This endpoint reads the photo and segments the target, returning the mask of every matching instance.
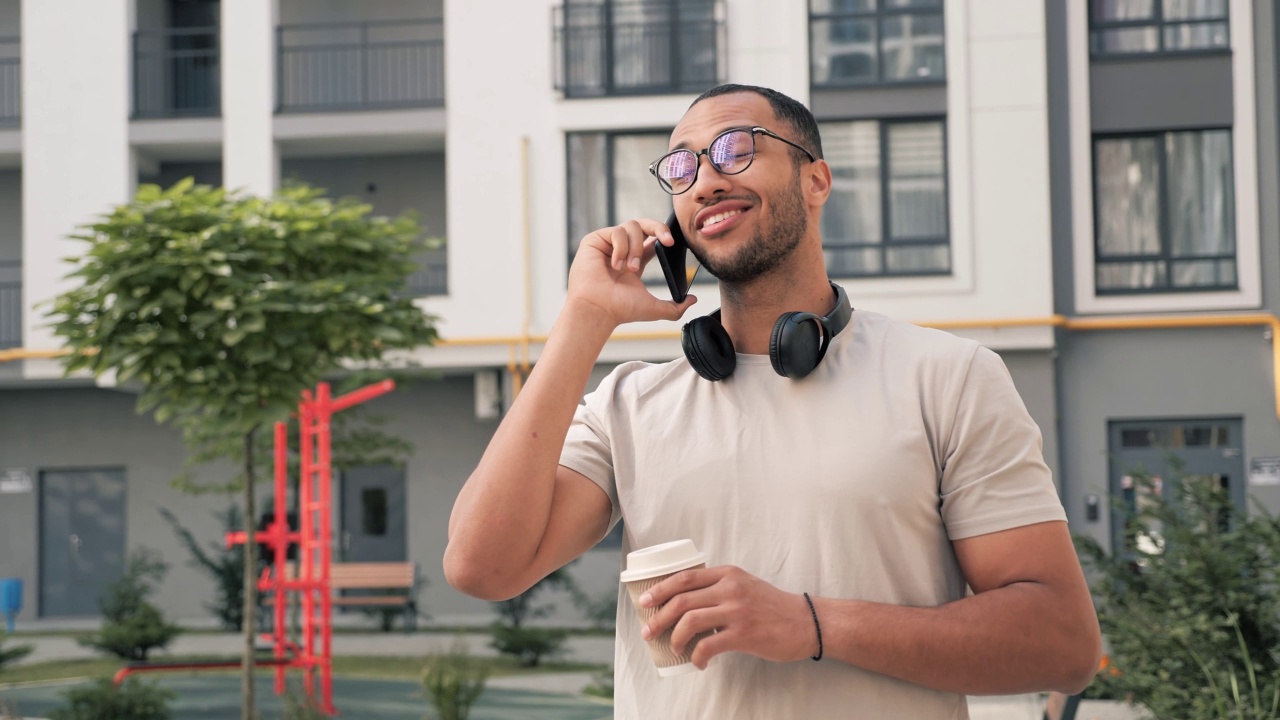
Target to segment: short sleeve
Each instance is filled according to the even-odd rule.
[[[1066,515],[1043,457],[1041,432],[1026,409],[1002,360],[992,351],[979,347],[973,356],[959,394],[946,445],[940,492],[942,518],[951,541],[1047,521],[1066,520]]]
[[[612,509],[609,526],[610,531],[621,517],[608,424],[604,420],[607,410],[606,406],[615,380],[611,377],[606,379],[596,391],[587,395],[583,403],[578,406],[566,437],[559,464],[583,475],[599,486],[609,497]]]

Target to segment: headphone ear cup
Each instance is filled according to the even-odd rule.
[[[774,369],[779,375],[798,380],[808,375],[819,363],[823,355],[822,328],[819,317],[811,313],[797,311],[785,313],[776,320],[771,336],[770,347],[770,358]]]
[[[692,368],[702,377],[713,382],[722,380],[730,376],[736,368],[736,355],[731,339],[715,315],[710,315],[697,318],[684,325],[681,334],[682,348]]]

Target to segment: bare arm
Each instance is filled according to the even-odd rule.
[[[953,545],[974,595],[939,607],[923,608],[829,598],[812,598],[822,628],[823,662],[839,661],[934,689],[967,694],[1008,694],[1048,690],[1076,693],[1091,681],[1100,659],[1100,634],[1090,595],[1064,522],[1047,522],[957,541]],[[648,637],[674,624],[672,647],[683,648],[697,634],[715,627],[717,634],[699,641],[693,655],[693,663],[703,668],[716,654],[733,650],[780,662],[805,660],[819,651],[817,637],[809,607],[801,595],[784,592],[736,567],[723,567],[680,573],[654,587],[646,605],[667,603],[643,630]]]
[[[452,586],[466,593],[488,599],[505,599],[518,594],[586,550],[603,536],[612,509],[607,495],[588,478],[559,465],[560,454],[577,406],[597,357],[613,330],[622,322],[678,318],[696,299],[688,299],[680,305],[655,299],[638,276],[653,253],[645,238],[656,236],[669,245],[672,241],[662,222],[647,220],[601,230],[585,237],[571,269],[568,298],[530,378],[497,430],[481,460],[457,497],[449,524],[449,540],[444,559],[446,577]]]

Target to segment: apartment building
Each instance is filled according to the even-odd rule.
[[[367,200],[380,212],[419,211],[427,232],[448,242],[425,257],[410,288],[439,320],[443,343],[417,353],[434,376],[373,404],[416,449],[404,468],[350,468],[335,484],[335,549],[347,560],[413,560],[427,581],[421,604],[442,622],[484,622],[489,607],[448,589],[440,570],[450,507],[557,316],[577,240],[596,227],[637,216],[666,217],[671,203],[646,171],[695,95],[721,81],[767,85],[807,102],[818,118],[835,184],[822,227],[830,275],[848,290],[854,305],[974,338],[1001,354],[1037,424],[1075,531],[1111,537],[1109,503],[1136,462],[1163,472],[1161,446],[1172,446],[1193,469],[1280,509],[1267,458],[1280,455],[1269,324],[1263,324],[1277,290],[1276,141],[1276,17],[1270,3],[1244,0],[913,0],[540,0],[483,4],[454,0],[0,0],[0,359],[0,576],[26,579],[25,619],[91,617],[96,590],[118,573],[127,549],[160,550],[172,568],[156,599],[172,615],[198,623],[213,585],[192,568],[158,511],[168,508],[198,535],[216,541],[223,498],[185,495],[169,486],[186,456],[178,435],[135,413],[129,389],[61,375],[40,304],[61,290],[74,227],[129,199],[139,182],[170,183],[183,177],[264,194],[293,178]],[[680,356],[677,322],[621,328],[602,355],[596,379],[624,360],[668,361]],[[589,592],[607,592],[619,566],[620,529],[571,569]],[[719,306],[713,279],[699,276],[697,315]],[[215,481],[229,472],[216,466],[200,472]],[[653,292],[666,292],[652,267]],[[575,619],[563,602],[557,619]]]

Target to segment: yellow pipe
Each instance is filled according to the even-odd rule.
[[[950,320],[916,324],[937,329],[965,329],[1019,327],[1061,327],[1069,331],[1088,331],[1265,326],[1270,329],[1273,349],[1273,390],[1275,395],[1276,415],[1280,420],[1280,317],[1270,314],[1220,315],[1138,316],[1126,317],[1073,318],[1057,315],[1041,317]],[[529,335],[527,325],[520,337],[501,336],[441,339],[434,345],[438,347],[470,347],[508,345],[510,352],[508,370],[513,376],[513,392],[518,393],[523,384],[522,369],[528,372],[530,343],[546,343],[546,335]],[[16,348],[0,351],[0,363],[17,360],[57,358],[69,354],[69,350],[40,350]],[[617,333],[610,337],[612,341],[678,340],[680,333],[672,331]],[[517,364],[517,353],[521,349],[524,353],[524,369]]]

